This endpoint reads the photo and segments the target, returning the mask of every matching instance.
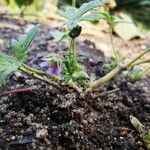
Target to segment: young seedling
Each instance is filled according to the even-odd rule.
[[[145,126],[136,118],[132,116],[130,116],[130,121],[134,128],[139,132],[141,137],[142,137],[144,144],[147,148],[149,150],[150,150],[150,130],[146,130]]]

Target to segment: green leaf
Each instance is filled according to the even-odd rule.
[[[73,73],[72,77],[76,79],[82,78],[87,79],[89,78],[88,74],[83,70],[81,70],[81,71]]]
[[[64,60],[63,62],[65,69],[64,67],[65,73],[67,73],[71,75],[72,73],[72,67],[71,69],[72,65],[71,67],[69,60]]]
[[[69,8],[64,11],[58,11],[58,15],[60,15],[60,16],[70,20],[75,17],[73,16],[77,13],[78,9],[76,8],[70,7],[72,8]]]
[[[134,116],[130,116],[130,121],[134,128],[139,132],[141,137],[142,137],[144,144],[147,148],[149,150],[150,148],[150,130],[147,130],[143,124],[135,117]]]
[[[72,77],[69,73],[65,73],[64,76],[64,80],[67,82],[71,80],[72,78]]]
[[[68,33],[66,32],[54,31],[56,32],[51,32],[52,36],[54,37],[55,41],[62,41],[68,39],[69,37]]]
[[[93,21],[101,19],[103,19],[103,16],[99,13],[91,13],[91,14],[84,16],[83,15],[80,19],[80,21]]]
[[[2,53],[0,53],[0,87],[5,84],[6,79],[15,71],[19,68],[18,67],[22,65],[23,64],[14,57],[9,56]]]
[[[90,1],[89,3],[84,3],[79,9],[73,8],[74,9],[69,9],[63,12],[64,11],[59,12],[59,16],[60,15],[65,18],[69,20],[67,23],[67,27],[69,31],[70,29],[70,32],[73,28],[77,27],[78,22],[81,21],[86,20],[91,20],[92,18],[91,14],[90,16],[87,15],[85,18],[81,18],[82,16],[91,10],[96,7],[101,6],[109,1],[110,0],[92,0],[94,1]],[[100,16],[96,15],[94,15],[94,18],[100,18]],[[89,19],[87,18],[89,17]]]
[[[50,63],[56,63],[60,65],[61,63],[62,65],[63,56],[62,56],[59,54],[53,53],[51,53],[47,55],[43,60],[45,60],[49,62]]]
[[[133,69],[130,74],[129,78],[133,81],[138,81],[142,79],[144,75],[142,71],[142,70],[137,69]]]
[[[39,29],[37,25],[35,26],[28,32],[21,36],[20,36],[18,40],[13,40],[12,43],[12,48],[15,53],[15,57],[19,60],[22,61],[25,57],[27,53],[27,51],[31,43],[39,31]]]
[[[78,10],[77,14],[76,14],[75,18],[79,18],[84,14],[96,7],[101,6],[108,2],[110,0],[96,0],[92,1],[88,3],[84,3]]]
[[[105,19],[112,27],[116,24],[119,23],[132,23],[134,22],[127,21],[119,18],[115,16],[111,15],[107,12],[101,12],[100,14],[104,20]]]

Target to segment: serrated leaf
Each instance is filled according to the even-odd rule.
[[[0,53],[0,87],[5,84],[5,80],[9,77],[9,75],[18,69],[18,67],[22,65],[23,64],[14,57],[9,56],[2,53]]]
[[[85,71],[81,70],[81,71],[73,73],[72,77],[76,79],[80,78],[84,78],[88,79],[89,77],[87,73]]]
[[[77,25],[79,21],[84,20],[88,20],[87,15],[84,19],[83,17],[81,20],[79,19],[85,14],[91,10],[96,7],[101,6],[109,1],[110,0],[95,0],[91,1],[89,3],[85,3],[78,9],[69,9],[63,12],[64,11],[59,12],[59,16],[60,15],[64,17],[69,20],[67,23],[67,27],[69,31],[70,29],[70,31],[77,26]],[[92,16],[89,16],[89,20],[93,19],[92,18]],[[94,15],[94,17],[99,18],[98,15]]]
[[[92,1],[88,3],[84,3],[79,9],[77,13],[75,18],[79,18],[80,17],[84,14],[96,7],[101,6],[108,2],[110,0],[96,0]]]
[[[12,48],[15,53],[15,57],[19,60],[22,61],[25,57],[28,49],[31,43],[39,31],[39,30],[38,26],[34,26],[28,33],[24,33],[26,34],[20,36],[18,40],[13,40],[12,43]]]
[[[64,11],[58,11],[58,15],[60,15],[60,16],[70,20],[70,19],[74,18],[74,17],[78,10],[77,8],[69,8]]]
[[[5,70],[5,71],[1,73],[0,78],[0,87],[4,85],[6,80],[11,74],[12,73],[17,70],[18,66],[19,65],[12,65],[12,66],[7,68],[7,70]]]
[[[53,53],[51,53],[47,55],[43,60],[48,61],[48,63],[54,63],[54,62],[58,64],[62,64],[63,57],[59,54]]]

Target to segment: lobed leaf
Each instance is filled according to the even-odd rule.
[[[74,18],[74,17],[78,10],[77,8],[69,8],[64,11],[58,11],[58,15],[60,15],[60,16],[70,20],[73,18]]]
[[[90,1],[89,3],[84,3],[79,9],[75,8],[67,9],[67,10],[63,12],[64,11],[59,12],[59,15],[69,20],[67,23],[67,27],[69,31],[70,29],[70,31],[77,26],[78,22],[81,21],[88,20],[93,21],[91,20],[101,19],[101,16],[97,14],[94,14],[88,15],[84,17],[81,17],[85,14],[91,10],[96,7],[101,6],[109,1],[110,0],[92,0],[94,1]]]
[[[5,84],[6,79],[12,74],[10,73],[12,73],[18,69],[18,67],[22,65],[23,64],[14,57],[9,56],[2,53],[0,53],[0,87]]]
[[[88,3],[84,3],[79,9],[77,13],[75,18],[79,18],[84,14],[96,7],[101,6],[108,2],[110,0],[95,0],[93,1],[92,1]]]
[[[103,19],[103,16],[101,14],[97,13],[91,13],[91,14],[83,16],[80,18],[80,21],[93,21],[101,19]]]
[[[22,61],[26,55],[27,51],[27,50],[29,47],[31,43],[39,31],[39,30],[38,26],[34,26],[28,33],[26,33],[18,38],[20,39],[18,40],[13,40],[12,43],[12,48],[15,53],[15,57],[19,60]]]

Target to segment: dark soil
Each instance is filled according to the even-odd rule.
[[[114,150],[146,150],[139,135],[132,126],[129,120],[129,116],[133,115],[139,119],[145,126],[150,127],[150,95],[149,91],[150,81],[150,76],[144,79],[135,83],[133,83],[123,76],[119,76],[115,79],[93,93],[88,95],[79,94],[69,89],[65,89],[59,90],[26,76],[16,72],[11,76],[7,86],[0,92],[21,89],[25,89],[25,92],[19,92],[14,95],[10,95],[0,98],[0,150],[30,150],[34,149],[39,150]],[[50,34],[51,29],[44,25],[40,25],[41,31],[32,45],[30,49],[27,64],[38,68],[41,58],[48,53],[54,51],[56,52],[67,49],[67,42],[58,43],[54,42]],[[96,77],[100,77],[104,75],[105,71],[101,66],[107,61],[104,57],[103,53],[95,49],[94,44],[88,41],[78,42],[79,55],[83,55],[87,58],[84,62],[89,74],[92,73],[96,74]],[[10,50],[10,41],[21,33],[20,22],[1,17],[0,20],[19,27],[20,30],[13,29],[13,25],[11,28],[6,27],[0,28],[0,38],[4,41],[0,46],[0,50],[8,54],[13,54]],[[112,94],[98,95],[101,93],[118,88],[120,90]],[[35,23],[24,22],[22,28],[24,29],[28,26]],[[27,90],[30,88],[34,88],[36,90]]]

